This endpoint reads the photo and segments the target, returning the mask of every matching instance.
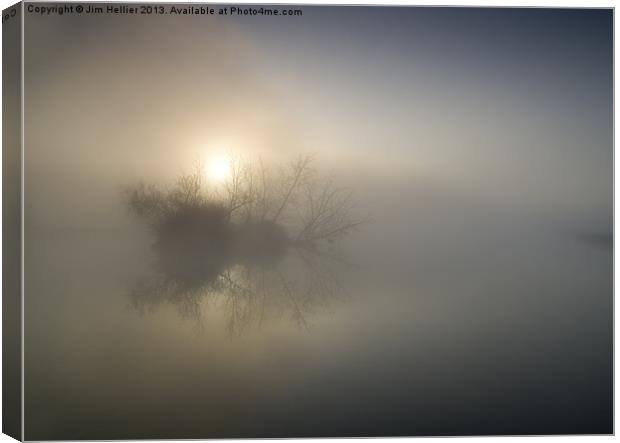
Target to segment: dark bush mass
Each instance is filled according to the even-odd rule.
[[[352,218],[352,195],[350,191],[334,186],[331,180],[320,179],[312,167],[310,157],[303,157],[285,167],[267,168],[262,162],[250,163],[231,159],[231,174],[226,182],[207,187],[199,165],[193,173],[181,175],[173,187],[167,189],[152,185],[140,184],[127,191],[127,205],[131,212],[146,223],[152,233],[157,279],[155,283],[138,285],[131,294],[135,305],[167,301],[181,304],[184,310],[194,314],[198,312],[197,304],[203,295],[216,291],[227,291],[230,297],[240,297],[234,305],[237,310],[241,299],[246,306],[253,306],[251,298],[257,296],[256,284],[250,280],[260,274],[262,285],[267,279],[271,281],[270,294],[279,293],[292,307],[298,320],[302,319],[302,308],[290,293],[289,283],[278,267],[292,250],[296,250],[306,264],[310,263],[315,274],[312,284],[325,294],[328,284],[317,285],[315,280],[323,278],[323,270],[312,257],[333,249],[334,242],[351,231],[360,221]],[[265,272],[271,272],[271,278],[265,279]],[[280,288],[274,290],[273,282]],[[267,289],[262,287],[263,296]]]

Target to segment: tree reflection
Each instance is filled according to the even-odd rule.
[[[229,332],[235,334],[251,324],[260,325],[267,317],[287,315],[300,326],[307,327],[307,315],[345,293],[338,279],[338,270],[347,263],[339,249],[340,240],[362,222],[353,216],[352,192],[319,175],[313,166],[311,157],[303,157],[283,167],[266,167],[261,160],[254,163],[231,158],[230,177],[220,185],[208,185],[199,164],[193,173],[182,175],[170,189],[142,183],[128,190],[126,202],[130,211],[146,223],[153,235],[153,276],[133,287],[130,293],[131,305],[143,312],[163,304],[173,304],[183,316],[201,321],[202,304],[212,301],[225,307]]]

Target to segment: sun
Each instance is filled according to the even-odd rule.
[[[206,172],[207,178],[213,181],[218,182],[222,182],[229,178],[231,173],[231,168],[230,159],[225,156],[222,155],[211,158],[206,165]]]

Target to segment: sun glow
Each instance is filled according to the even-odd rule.
[[[229,158],[223,155],[219,155],[214,157],[209,160],[206,166],[206,174],[208,179],[212,181],[219,182],[224,181],[230,177],[231,171],[231,163]]]

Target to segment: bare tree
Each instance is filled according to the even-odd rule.
[[[296,236],[296,242],[311,243],[322,241],[334,242],[338,237],[344,236],[352,229],[361,224],[364,220],[352,218],[353,204],[353,192],[349,189],[336,187],[331,179],[322,184],[312,183],[305,187],[305,198],[301,206],[301,226]]]
[[[343,290],[332,265],[341,263],[331,251],[319,247],[324,243],[331,245],[362,222],[353,215],[354,207],[352,190],[336,186],[334,180],[320,177],[314,167],[312,156],[304,156],[278,169],[267,167],[262,160],[251,162],[233,156],[230,161],[230,177],[219,189],[206,186],[200,164],[190,173],[181,175],[170,189],[141,183],[126,192],[128,208],[151,227],[155,237],[154,250],[156,254],[155,276],[146,284],[137,284],[130,295],[133,305],[139,309],[164,303],[176,305],[182,315],[199,319],[202,301],[214,297],[224,297],[229,333],[238,333],[245,325],[260,323],[268,311],[288,311],[295,322],[304,328],[308,326],[306,316],[316,306],[336,297]],[[301,275],[289,272],[282,265],[289,251],[296,251],[303,271]]]

